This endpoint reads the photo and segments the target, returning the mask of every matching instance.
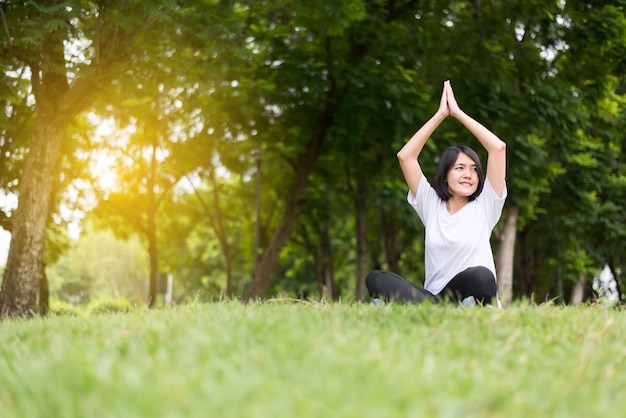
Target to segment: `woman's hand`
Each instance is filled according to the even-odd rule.
[[[444,81],[444,90],[446,95],[447,101],[448,110],[450,115],[455,116],[459,115],[462,112],[456,100],[449,80]]]
[[[446,117],[450,115],[450,111],[448,103],[447,96],[446,83],[449,83],[449,81],[445,81],[444,84],[442,91],[439,108],[437,112],[438,113]]]
[[[492,132],[480,123],[467,114],[458,106],[449,80],[444,83],[449,113],[452,116],[464,125],[479,141],[488,152],[486,176],[493,189],[498,197],[502,197],[504,192],[506,171],[506,144]]]

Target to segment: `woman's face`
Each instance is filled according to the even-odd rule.
[[[461,152],[460,152],[455,162],[447,174],[447,183],[450,193],[455,197],[470,197],[477,189],[479,181],[476,166],[473,160],[467,155]]]

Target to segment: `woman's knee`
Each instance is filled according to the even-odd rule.
[[[367,274],[365,279],[365,283],[368,288],[372,285],[374,284],[374,282],[384,273],[380,270],[372,270]]]
[[[386,299],[404,302],[418,303],[429,297],[435,297],[429,292],[416,286],[394,272],[381,270],[373,270],[368,273],[365,279],[366,287],[371,297],[382,297]]]
[[[493,292],[488,292],[495,294],[497,287],[496,280],[494,275],[491,270],[483,266],[478,266],[470,268],[475,279],[478,285],[479,284],[481,288],[488,290],[493,290]]]
[[[497,295],[497,285],[495,277],[491,270],[482,266],[478,266],[468,269],[468,274],[471,275],[475,296],[479,298],[486,303],[491,303],[491,299]]]
[[[366,275],[365,280],[365,285],[368,291],[372,297],[376,297],[380,290],[381,284],[380,282],[382,277],[384,276],[385,272],[380,270],[372,270]]]

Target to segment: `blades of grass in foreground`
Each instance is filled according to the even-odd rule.
[[[1,417],[409,417],[524,417],[619,416],[626,406],[622,395],[626,386],[626,320],[620,311],[594,308],[534,307],[521,305],[504,310],[428,305],[421,306],[302,303],[261,303],[245,305],[233,301],[160,310],[85,317],[60,317],[0,323],[0,409]]]

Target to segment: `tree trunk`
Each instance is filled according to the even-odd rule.
[[[580,272],[579,276],[579,280],[573,286],[571,295],[570,300],[570,305],[575,306],[581,304],[584,299],[586,283],[586,278],[584,274]]]
[[[517,231],[517,222],[519,214],[519,207],[515,206],[508,210],[508,215],[505,221],[504,227],[499,237],[499,243],[496,256],[496,267],[498,278],[498,295],[503,306],[507,306],[512,302],[514,257],[515,251],[515,243]]]
[[[609,268],[615,282],[618,300],[621,304],[623,298],[622,295],[622,288],[621,284],[620,271],[616,267],[614,261],[613,255],[609,254],[607,257],[607,264]]]
[[[157,170],[157,161],[156,156],[158,145],[156,139],[152,146],[152,152],[150,166],[150,175],[148,181],[148,223],[147,227],[149,260],[149,267],[150,271],[148,305],[150,309],[155,306],[157,295],[157,282],[159,274],[158,269],[158,254],[156,230],[157,205],[155,193]]]
[[[46,223],[48,218],[50,198],[56,163],[67,124],[53,119],[48,112],[40,112],[35,121],[28,154],[20,181],[19,199],[12,226],[12,237],[0,294],[0,317],[31,316],[37,312],[36,300],[43,271],[43,254]]]
[[[313,262],[315,271],[316,282],[317,288],[317,296],[320,300],[324,299],[325,295],[325,286],[324,271],[321,261],[320,263],[321,257],[319,254],[315,253],[315,249],[311,249],[311,254],[313,258]],[[303,292],[298,296],[304,298],[309,297]]]
[[[336,93],[333,87],[329,93],[328,102],[315,122],[315,128],[306,146],[306,152],[300,153],[295,163],[294,180],[288,192],[286,204],[282,217],[267,246],[260,257],[253,280],[244,297],[246,302],[263,297],[270,286],[280,253],[287,242],[295,226],[304,202],[309,177],[318,158],[321,146],[325,139],[326,133],[331,124],[330,117],[336,106],[333,99]]]
[[[41,268],[41,277],[39,285],[39,304],[38,302],[39,312],[40,316],[47,316],[49,313],[49,284],[45,270],[45,263]]]
[[[5,273],[0,292],[0,317],[32,316],[36,313],[37,295],[42,277],[44,263],[43,256],[46,224],[49,217],[50,203],[56,166],[63,140],[71,117],[75,115],[77,102],[66,97],[70,91],[65,70],[64,45],[64,32],[57,32],[47,37],[41,45],[42,54],[28,62],[31,72],[31,86],[36,102],[36,114],[29,144],[29,152],[26,158],[19,184],[18,206],[15,213],[12,228],[12,235]]]
[[[322,227],[320,231],[320,238],[323,272],[323,276],[325,291],[325,296],[329,301],[337,299],[338,295],[336,294],[334,280],[334,271],[330,233],[330,218],[331,216],[328,199],[328,190],[326,190],[326,197],[324,201],[324,218],[322,221]]]
[[[398,273],[400,271],[399,264],[399,253],[396,247],[396,225],[388,215],[387,209],[381,205],[379,208],[381,231],[381,239],[382,251],[384,255],[384,260],[387,265],[386,269],[390,271]]]
[[[148,235],[149,268],[149,284],[148,307],[153,308],[156,302],[157,294],[158,266],[157,246],[156,241],[156,235],[155,230],[151,228],[148,232],[149,236]]]
[[[226,286],[224,294],[225,298],[231,298],[233,291],[233,256],[224,219],[225,215],[220,208],[220,194],[218,191],[218,183],[215,174],[215,169],[211,168],[208,173],[208,178],[211,184],[213,197],[212,202],[212,209],[202,196],[198,189],[193,185],[193,181],[189,178],[189,183],[193,189],[194,193],[198,199],[213,230],[218,239],[224,258],[226,273]],[[260,170],[260,161],[257,164],[257,170]],[[257,181],[260,179],[259,174],[257,171]],[[257,233],[255,240],[258,239],[258,230]],[[258,246],[255,242],[255,251]]]
[[[220,209],[219,199],[218,184],[215,174],[215,169],[210,169],[210,177],[213,188],[213,216],[208,212],[211,224],[212,224],[223,252],[226,269],[226,279],[225,298],[232,298],[233,288],[233,279],[232,275],[233,257],[230,244],[228,239],[228,235],[224,220],[225,216]],[[257,180],[260,181],[260,172],[257,174]],[[260,171],[260,161],[257,167],[259,171]]]
[[[270,285],[280,252],[288,240],[296,223],[304,201],[305,189],[315,158],[309,156],[301,155],[296,166],[295,181],[289,192],[286,206],[279,224],[265,249],[259,259],[256,273],[250,286],[244,298],[245,301],[249,301],[263,297]]]
[[[332,255],[330,251],[330,247],[324,246],[322,252],[323,256],[322,257],[323,261],[322,265],[324,289],[325,291],[324,297],[329,301],[337,299],[334,282],[334,270],[332,262]]]
[[[516,247],[518,248],[519,260],[519,270],[517,280],[519,292],[518,296],[530,298],[532,297],[535,291],[535,278],[537,274],[538,256],[536,246],[529,243],[527,230],[523,230],[518,235]]]
[[[365,291],[366,262],[367,254],[367,232],[366,211],[364,199],[364,192],[365,186],[362,180],[358,178],[357,183],[357,192],[354,198],[355,220],[356,250],[356,274],[355,297],[355,301],[364,301],[366,296]]]

